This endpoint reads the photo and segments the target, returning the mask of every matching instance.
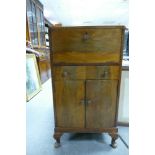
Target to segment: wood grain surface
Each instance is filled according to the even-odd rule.
[[[84,127],[85,121],[85,107],[83,102],[82,104],[82,99],[83,101],[85,96],[84,93],[84,81],[78,80],[74,81],[68,80],[64,80],[66,81],[56,81],[54,82],[55,92],[55,103],[56,101],[55,107],[56,105],[55,111],[56,109],[57,126],[62,127]]]
[[[50,37],[51,59],[53,90],[55,122],[55,135],[60,135],[64,132],[108,132],[112,139],[111,146],[114,146],[118,130],[116,126],[118,109],[119,93],[121,74],[121,70],[123,50],[124,31],[125,27],[123,26],[80,26],[76,27],[56,27],[50,28]],[[55,136],[58,143],[60,143],[60,136]]]
[[[54,74],[53,75],[55,80],[75,80],[82,79],[80,80],[93,79],[119,79],[119,71],[120,67],[118,66],[54,66],[53,69]]]
[[[107,128],[114,127],[115,118],[116,106],[117,88],[117,83],[119,83],[115,80],[86,80],[86,99],[90,101],[92,101],[86,105],[86,128]]]
[[[76,27],[76,29],[71,27],[67,28],[68,27],[60,28],[53,27],[52,32],[52,46],[54,53],[59,52],[74,52],[72,51],[81,52],[105,52],[109,51],[110,52],[114,52],[119,53],[121,46],[121,40],[122,30],[120,27],[116,27],[112,28],[112,27],[107,28],[103,27],[97,29],[92,27],[90,28],[85,28],[87,27],[80,28]]]

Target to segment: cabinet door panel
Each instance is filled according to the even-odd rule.
[[[39,62],[39,66],[40,72],[41,82],[43,83],[48,80],[47,67],[47,61],[45,60],[40,60]]]
[[[60,81],[55,81],[54,83],[55,95],[55,99],[56,119],[56,123],[57,127],[84,127],[85,119],[85,109],[84,102],[81,101],[83,101],[85,96],[84,93],[85,93],[84,88],[84,81],[80,80],[73,81],[71,80],[64,80]]]
[[[116,103],[117,91],[117,85],[118,81],[116,80],[87,80],[86,83],[86,97],[87,101],[86,112],[86,127],[89,128],[98,128],[113,127],[115,124]]]

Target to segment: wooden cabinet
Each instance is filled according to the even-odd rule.
[[[34,48],[35,47],[39,48],[41,47],[45,47],[45,32],[43,11],[43,5],[37,0],[26,0],[26,7],[28,22],[29,32],[30,38],[29,38]]]
[[[117,124],[117,117],[119,93],[121,72],[121,64],[123,47],[124,27],[122,26],[98,26],[94,27],[90,26],[91,27],[56,27],[50,29],[50,42],[52,53],[51,61],[52,73],[52,79],[54,103],[55,123],[55,130],[54,137],[57,141],[56,146],[60,146],[60,139],[61,135],[65,132],[107,132],[112,137],[111,146],[116,148],[116,143],[115,141],[118,137],[118,130],[116,126]]]

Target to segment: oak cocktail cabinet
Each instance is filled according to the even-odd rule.
[[[50,30],[50,40],[51,58],[52,78],[53,94],[54,110],[55,122],[54,137],[56,141],[56,147],[60,146],[60,138],[62,134],[66,132],[93,133],[97,133],[108,132],[112,139],[111,146],[115,148],[116,144],[115,140],[118,138],[117,117],[119,95],[121,72],[122,59],[124,35],[125,26],[79,26],[77,27],[52,27]]]

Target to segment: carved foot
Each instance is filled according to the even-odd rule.
[[[60,143],[56,142],[55,141],[54,147],[56,148],[58,148],[62,145]]]
[[[117,140],[112,138],[111,145],[112,148],[116,148],[117,147],[117,143],[114,141]]]
[[[56,141],[56,143],[54,145],[55,148],[57,148],[61,146],[60,141],[60,137],[61,139],[62,133],[60,132],[55,132],[53,136]]]
[[[116,142],[115,142],[118,138],[118,134],[116,133],[109,133],[109,134],[111,137],[112,138],[111,142],[111,146],[112,148],[116,148],[117,146]]]

